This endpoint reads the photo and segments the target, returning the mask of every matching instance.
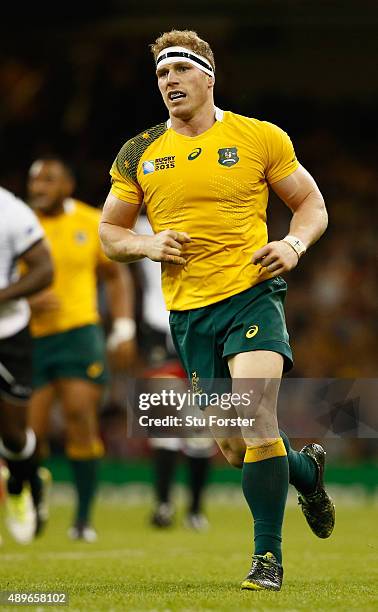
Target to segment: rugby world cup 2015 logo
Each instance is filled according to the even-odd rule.
[[[238,163],[239,159],[237,149],[237,147],[230,147],[226,148],[222,148],[218,150],[219,157],[217,162],[222,165],[227,167],[231,167]]]
[[[166,170],[170,169],[175,168],[175,155],[168,155],[166,156],[160,157],[153,160],[149,160],[142,163],[143,175],[153,173],[156,171]]]
[[[152,173],[155,171],[155,164],[154,160],[150,160],[152,161],[147,161],[143,162],[142,166],[144,175]]]

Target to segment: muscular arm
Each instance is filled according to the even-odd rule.
[[[132,231],[139,213],[139,207],[121,200],[109,193],[103,209],[100,225],[100,239],[105,253],[110,259],[120,262],[132,262],[147,257],[153,261],[157,261],[180,265],[185,265],[185,260],[182,256],[183,243],[190,241],[190,237],[185,233],[172,230],[166,230],[152,236],[139,235]]]
[[[307,248],[318,240],[325,231],[328,223],[328,217],[323,197],[314,179],[303,167],[299,166],[291,175],[271,185],[272,188],[284,203],[289,207],[293,214],[290,224],[290,234],[300,239]],[[267,269],[268,273],[273,277],[293,269],[298,264],[298,256],[291,246],[282,240],[270,242],[254,253],[252,259],[252,263],[259,264]]]
[[[328,223],[328,217],[323,197],[313,177],[301,165],[299,168],[289,176],[273,184],[272,188],[284,203],[290,208],[293,213],[290,225],[290,233],[301,239],[307,248],[318,240],[325,231]]]
[[[41,240],[22,255],[22,259],[26,264],[28,269],[25,275],[14,283],[3,289],[0,289],[0,303],[10,300],[29,296],[45,288],[51,284],[53,277],[53,265],[49,250],[44,240]]]
[[[102,213],[99,232],[102,245],[104,252],[110,259],[121,262],[130,262],[139,260],[145,256],[145,237],[138,235],[132,231],[139,213],[139,206],[127,203],[117,198],[113,194],[109,193],[105,202]]]

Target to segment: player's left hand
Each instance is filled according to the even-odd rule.
[[[253,264],[260,264],[269,273],[271,278],[273,278],[283,273],[291,270],[297,266],[299,259],[293,248],[287,243],[281,240],[270,242],[268,244],[254,252],[251,260]]]
[[[39,292],[29,296],[28,300],[32,313],[36,315],[49,313],[53,314],[55,312],[59,311],[61,307],[61,301],[54,291],[48,288]]]
[[[133,318],[128,317],[119,317],[114,319],[112,329],[107,339],[107,346],[110,365],[112,369],[119,370],[126,370],[131,368],[135,361],[137,352],[136,341],[136,324]]]
[[[137,344],[135,338],[127,341],[122,341],[112,348],[108,350],[108,359],[110,367],[112,371],[126,371],[133,370],[136,366],[138,354]]]

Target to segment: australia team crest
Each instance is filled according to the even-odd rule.
[[[231,147],[227,148],[222,148],[218,150],[219,157],[217,162],[222,165],[227,167],[231,167],[238,163],[239,159],[237,149],[237,147]]]

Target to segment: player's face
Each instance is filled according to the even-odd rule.
[[[179,62],[169,64],[157,69],[158,85],[163,98],[164,102],[168,109],[171,116],[179,118],[183,120],[188,120],[195,116],[196,112],[208,102],[212,95],[212,87],[213,83],[212,78],[207,76],[204,72],[187,62]]]
[[[32,165],[29,172],[27,187],[28,191],[28,199],[31,206],[44,212],[52,212],[62,207],[64,200],[72,194],[73,188],[73,182],[62,164],[58,161],[47,161],[37,160]]]

